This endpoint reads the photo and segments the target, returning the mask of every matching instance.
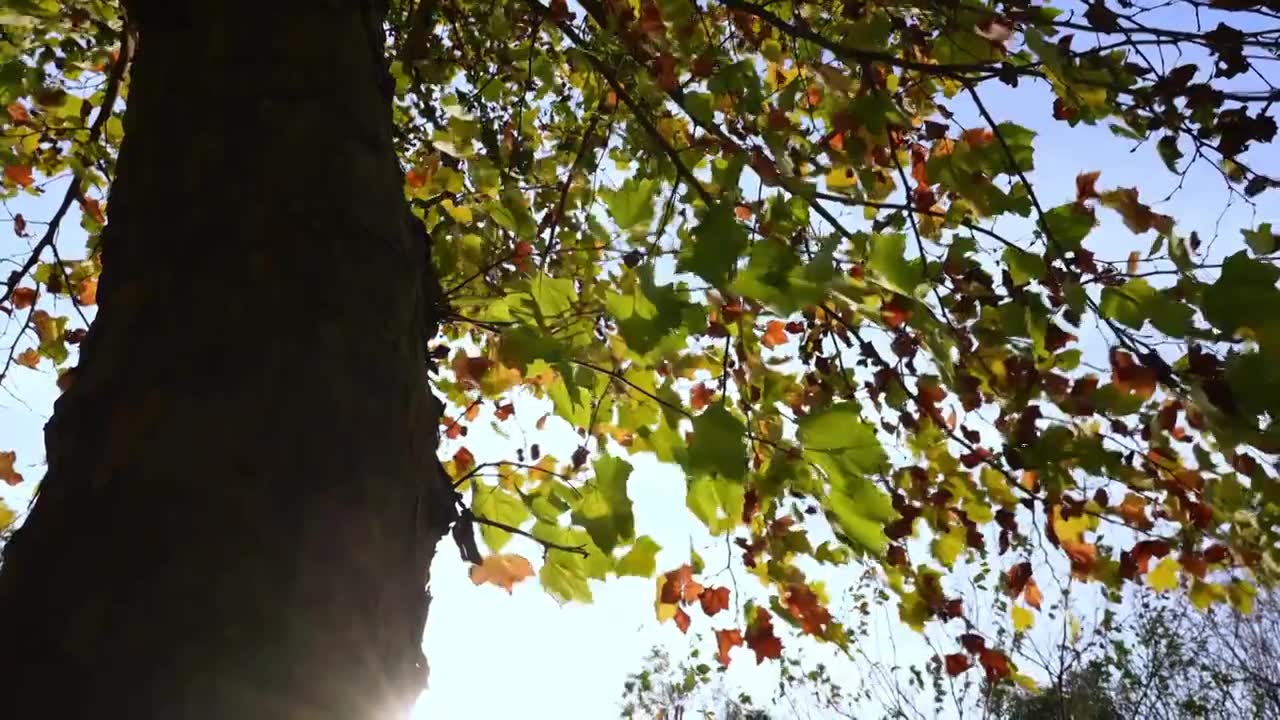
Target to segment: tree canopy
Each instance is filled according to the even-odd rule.
[[[1197,604],[1249,608],[1257,585],[1273,583],[1280,565],[1280,268],[1280,229],[1262,221],[1213,248],[1162,208],[1153,189],[1115,186],[1093,168],[1080,167],[1071,197],[1038,191],[1037,160],[1047,141],[1025,126],[1027,116],[1053,117],[1064,143],[1090,125],[1110,129],[1117,150],[1157,154],[1175,180],[1194,166],[1210,166],[1241,203],[1274,198],[1265,149],[1275,139],[1280,13],[1264,0],[1038,2],[1019,0],[392,0],[386,36],[406,197],[430,236],[441,295],[431,383],[447,404],[442,458],[488,551],[472,578],[509,588],[536,572],[530,559],[502,552],[513,535],[531,536],[546,548],[536,577],[560,601],[589,602],[592,582],[626,574],[656,578],[655,612],[681,627],[714,625],[719,663],[744,644],[759,662],[787,653],[774,625],[844,647],[852,635],[829,611],[828,590],[807,570],[819,564],[871,566],[909,627],[943,624],[954,638],[944,669],[998,680],[1021,678],[1000,641],[977,632],[947,582],[959,560],[978,562],[987,583],[1012,597],[1014,626],[1030,625],[1041,601],[1028,546],[1045,537],[1078,581],[1100,584],[1116,599],[1131,584],[1162,590],[1184,584]],[[19,249],[0,296],[11,329],[2,378],[26,368],[57,368],[60,386],[75,382],[75,347],[92,317],[110,185],[121,140],[133,39],[122,7],[108,0],[10,0],[0,12],[0,192]],[[680,568],[656,567],[657,542],[638,533],[628,490],[631,454],[648,453],[685,471],[688,512],[736,545],[767,597],[731,614],[731,589],[710,584],[696,555]],[[523,395],[549,399],[555,411],[535,425],[572,427],[582,442],[569,458],[541,453],[535,436],[512,444],[502,462],[478,462],[466,434],[486,406],[501,430]],[[73,256],[56,242],[60,225],[78,213],[89,243]],[[1110,256],[1113,217],[1150,250]],[[0,456],[0,478],[22,484],[10,452]],[[58,201],[40,218],[35,198],[48,192]],[[17,522],[14,510],[0,509],[0,527]]]

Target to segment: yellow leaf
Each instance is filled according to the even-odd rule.
[[[1011,611],[1011,616],[1015,632],[1023,632],[1030,628],[1034,625],[1034,615],[1030,610],[1018,606],[1014,606]]]
[[[853,169],[848,167],[834,167],[826,176],[826,184],[829,189],[836,190],[857,186],[857,176]]]
[[[0,499],[0,532],[7,530],[12,524],[16,517],[16,513],[11,509]]]
[[[1149,586],[1158,591],[1166,591],[1176,589],[1178,582],[1179,563],[1171,557],[1165,557],[1147,575],[1147,582]]]
[[[1207,583],[1197,579],[1193,583],[1189,593],[1189,598],[1196,607],[1201,610],[1206,610],[1213,604],[1227,599],[1228,593],[1222,585],[1215,583]]]
[[[470,224],[473,220],[473,215],[470,208],[455,205],[451,200],[446,199],[441,202],[441,205],[455,222],[463,225]]]
[[[1254,601],[1257,591],[1255,587],[1250,583],[1244,580],[1236,579],[1228,586],[1227,591],[1228,597],[1233,608],[1244,614],[1248,614],[1252,612]]]
[[[1025,690],[1029,692],[1038,694],[1041,690],[1033,678],[1021,673],[1014,673],[1012,676],[1013,681]]]
[[[470,578],[477,585],[487,583],[496,585],[506,590],[510,594],[515,584],[529,578],[533,573],[532,566],[528,560],[518,555],[492,555],[484,558],[482,564],[471,567]]]
[[[946,534],[937,536],[933,541],[931,547],[933,556],[943,565],[948,568],[952,567],[956,559],[964,550],[966,546],[966,532],[964,526],[956,524]]]
[[[1055,505],[1052,518],[1055,532],[1060,543],[1065,545],[1080,542],[1085,531],[1092,528],[1090,516],[1083,514],[1077,515],[1069,519],[1062,519],[1060,507]]]

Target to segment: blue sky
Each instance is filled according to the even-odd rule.
[[[615,718],[625,675],[638,669],[650,646],[664,645],[680,656],[692,643],[671,624],[659,625],[653,614],[654,581],[629,577],[593,585],[594,604],[561,606],[531,580],[516,587],[512,596],[492,586],[474,586],[450,541],[443,542],[432,570],[434,598],[425,641],[431,671],[430,686],[415,710],[420,717],[512,718],[553,716],[561,720]],[[1050,206],[1074,199],[1077,172],[1101,170],[1100,188],[1139,186],[1144,199],[1152,202],[1169,194],[1178,184],[1148,145],[1130,152],[1130,144],[1101,127],[1067,128],[1050,118],[1051,98],[1042,88],[995,91],[989,102],[997,118],[1017,121],[1039,131],[1034,182],[1043,204]],[[650,535],[664,548],[657,561],[660,572],[686,562],[691,543],[700,552],[717,584],[737,583],[744,593],[754,592],[754,580],[742,571],[722,539],[712,539],[684,507],[684,481],[677,468],[639,456],[627,458],[635,467],[629,489],[635,508],[637,533]],[[1156,209],[1176,217],[1181,234],[1198,231],[1213,259],[1242,248],[1238,229],[1267,221],[1280,222],[1272,195],[1263,196],[1262,211],[1230,198],[1216,170],[1202,164],[1189,173],[1180,190]],[[16,450],[28,482],[20,489],[0,488],[0,497],[16,508],[25,506],[25,493],[43,473],[42,429],[57,394],[47,363],[37,372],[16,366],[0,392],[0,450]],[[877,615],[870,634],[856,641],[868,657],[887,664],[922,662],[936,652],[926,640],[897,623],[890,606]],[[1122,263],[1131,250],[1146,252],[1152,237],[1135,238],[1110,211],[1099,210],[1101,226],[1086,243],[1099,257]],[[737,649],[727,682],[764,698],[770,694],[777,669],[768,664],[757,667],[749,650]],[[491,430],[484,414],[472,425],[467,444],[481,462],[510,457],[510,441]],[[9,202],[9,209],[35,221],[49,217],[61,189],[54,187],[42,198]],[[553,425],[538,437],[546,452],[569,457],[578,440],[566,427]],[[59,242],[65,258],[79,257],[85,239],[74,218],[69,218]],[[519,399],[515,418],[533,435],[533,424],[546,410],[537,399]],[[0,224],[0,258],[21,257],[30,241],[16,238]],[[838,662],[832,668],[837,682],[855,685],[867,664]],[[833,596],[856,584],[857,567],[826,575]],[[1031,633],[1040,644],[1052,645],[1063,626],[1041,621]],[[834,658],[834,654],[809,642],[783,638],[810,658]],[[535,544],[517,538],[503,551],[521,553],[536,561],[541,552]],[[1252,155],[1255,167],[1276,168],[1278,152],[1272,147]],[[1015,240],[1030,240],[1030,224],[998,227]],[[1085,349],[1097,362],[1106,348],[1096,337],[1085,337]],[[15,326],[0,334],[0,347],[8,348]],[[991,603],[980,595],[971,606],[976,613]],[[1050,603],[1060,590],[1042,582]],[[854,226],[861,225],[860,212],[846,213]],[[1079,601],[1083,612],[1094,606],[1086,596]],[[966,109],[959,102],[953,109],[966,118]],[[968,126],[979,126],[970,109]],[[945,632],[928,639],[945,643]],[[1056,567],[1044,556],[1036,564]]]

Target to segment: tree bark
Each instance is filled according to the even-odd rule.
[[[136,0],[127,6],[139,37],[125,120],[126,136],[110,198],[97,315],[74,374],[46,429],[48,470],[28,519],[6,547],[0,574],[0,680],[7,718],[384,718],[403,710],[425,683],[421,639],[427,611],[426,574],[435,545],[452,520],[451,491],[439,477],[435,457],[438,407],[427,386],[425,336],[433,333],[436,290],[424,235],[406,208],[393,140],[378,0]]]

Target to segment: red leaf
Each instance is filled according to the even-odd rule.
[[[497,420],[501,421],[505,420],[514,415],[515,411],[514,405],[511,402],[498,407],[495,411],[495,416]]]
[[[679,628],[681,632],[686,634],[690,625],[691,619],[689,615],[681,608],[677,608],[674,617],[675,624]]]
[[[693,579],[693,572],[690,565],[686,564],[665,574],[660,600],[664,604],[689,603],[698,599],[703,591],[703,587]]]
[[[27,109],[21,104],[15,101],[6,107],[6,111],[9,116],[15,125],[28,125],[31,121],[31,117]]]
[[[709,616],[713,616],[720,611],[728,608],[729,604],[729,589],[726,587],[714,587],[704,589],[699,597],[700,602],[703,612]]]
[[[974,654],[978,654],[985,650],[985,639],[981,636],[974,633],[965,633],[960,636],[959,640],[963,648],[967,651]]]
[[[944,661],[946,672],[951,676],[956,676],[968,670],[971,666],[971,661],[969,657],[963,653],[953,653],[945,656]]]
[[[733,647],[737,647],[743,645],[743,636],[740,630],[736,629],[716,630],[717,645],[718,647],[718,658],[721,664],[727,667],[730,662],[730,657],[729,652]]]
[[[81,207],[84,214],[90,217],[96,222],[100,224],[105,224],[106,220],[101,208],[99,201],[93,198],[87,197],[81,198]]]
[[[691,404],[694,410],[701,410],[709,406],[714,399],[715,395],[715,391],[707,386],[705,382],[700,382],[692,388],[691,397]]]
[[[988,682],[994,682],[1008,677],[1011,673],[1008,657],[1002,652],[991,649],[983,649],[979,654],[979,660],[985,671]]]
[[[1145,400],[1154,393],[1158,379],[1157,372],[1137,362],[1129,353],[1114,349],[1110,354],[1112,370],[1112,382],[1120,390]]]
[[[887,326],[891,328],[895,328],[901,326],[909,320],[911,316],[911,307],[908,301],[900,296],[896,295],[881,307],[881,316]]]
[[[476,462],[474,456],[467,448],[463,447],[458,450],[453,457],[453,461],[459,473],[465,473],[475,466]]]
[[[786,343],[788,339],[785,329],[785,323],[780,320],[772,320],[768,322],[766,332],[762,335],[761,342],[764,346],[771,349]]]
[[[771,617],[768,611],[761,607],[757,607],[755,620],[750,623],[744,638],[747,646],[755,652],[758,665],[766,659],[777,659],[781,658],[782,646],[780,640],[774,633]]]
[[[790,584],[784,590],[782,599],[787,609],[801,624],[802,631],[807,634],[821,635],[832,619],[828,609],[822,606],[818,597],[806,584]]]

